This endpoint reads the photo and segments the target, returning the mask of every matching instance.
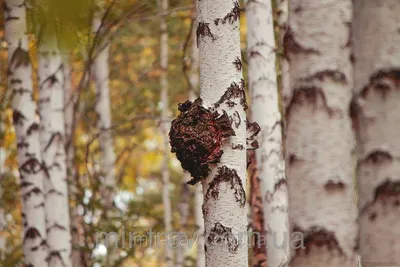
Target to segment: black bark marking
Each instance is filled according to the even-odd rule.
[[[358,167],[359,167],[363,164],[376,164],[376,165],[385,163],[386,162],[392,162],[393,158],[391,154],[389,152],[382,150],[378,150],[371,151],[365,158],[360,160],[358,163]]]
[[[246,200],[246,195],[243,186],[242,182],[236,171],[225,166],[223,166],[218,168],[217,173],[211,182],[210,181],[209,187],[206,193],[206,201],[211,197],[214,199],[218,199],[219,195],[219,186],[222,182],[229,183],[231,187],[230,188],[234,190],[234,194],[237,202],[239,203],[240,207],[244,207]]]
[[[20,170],[20,172],[32,174],[36,174],[42,171],[43,167],[41,163],[35,158],[29,158],[25,163],[21,165]]]
[[[371,209],[374,204],[379,202],[385,205],[389,204],[399,209],[400,201],[400,181],[393,181],[388,177],[386,180],[376,187],[374,194],[374,199],[363,206],[360,211],[360,215],[367,214],[371,221],[371,215],[375,213],[374,220],[378,216],[375,212]]]
[[[240,7],[238,2],[236,0],[234,3],[234,6],[230,12],[223,18],[222,22],[224,25],[227,21],[231,24],[232,24],[236,21],[239,20],[240,16]]]
[[[56,223],[51,226],[47,228],[46,227],[46,232],[48,233],[53,230],[60,230],[65,231],[67,230],[66,227],[63,226],[59,224]]]
[[[374,198],[374,202],[375,202],[379,201],[377,200],[384,201],[391,199],[400,197],[400,181],[390,181],[388,178],[387,180],[378,186],[375,191]]]
[[[313,48],[308,48],[304,47],[296,41],[294,34],[291,28],[289,27],[288,27],[283,39],[284,53],[285,58],[289,61],[290,61],[289,53],[296,54],[302,54],[300,53],[307,54],[314,54],[319,55],[320,53],[319,51]]]
[[[239,111],[235,111],[233,115],[233,119],[232,119],[235,126],[237,129],[240,126],[241,122],[241,118],[238,112]]]
[[[394,69],[384,69],[379,71],[375,73],[370,76],[369,84],[363,88],[359,95],[365,99],[371,89],[374,89],[382,94],[382,97],[385,98],[390,90],[394,87],[400,88],[400,69],[392,68]]]
[[[46,145],[44,149],[45,153],[50,146],[51,146],[54,141],[58,142],[58,141],[62,140],[62,134],[60,132],[57,132],[53,133],[50,139]]]
[[[300,87],[295,89],[293,95],[293,96],[287,108],[286,109],[285,115],[286,117],[286,121],[288,121],[294,106],[303,105],[301,106],[309,105],[313,105],[315,108],[319,98],[321,99],[325,108],[325,109],[329,115],[330,116],[332,116],[334,110],[328,106],[327,101],[327,100],[324,93],[321,88],[314,86],[309,86],[307,87]]]
[[[238,249],[239,245],[239,244],[238,240],[232,232],[232,228],[228,227],[225,226],[218,222],[217,222],[211,230],[207,238],[207,244],[219,244],[223,243],[228,246],[229,252],[232,253],[236,253]]]
[[[328,192],[342,191],[344,190],[346,186],[342,181],[338,181],[328,180],[328,181],[324,186],[325,190]]]
[[[292,154],[290,154],[288,158],[288,162],[289,166],[291,166],[295,164],[296,163],[301,161],[296,155]]]
[[[329,78],[338,83],[345,84],[349,83],[348,82],[345,74],[342,72],[338,70],[326,70],[315,73],[314,75],[304,78],[301,79],[301,81],[307,82],[311,82],[315,80],[323,81],[328,78]]]
[[[220,99],[220,100],[215,103],[213,107],[218,108],[222,103],[232,101],[233,98],[238,98],[240,99],[240,103],[244,109],[245,110],[247,110],[248,106],[247,105],[245,91],[245,83],[243,79],[241,79],[241,81],[238,85],[236,82],[232,82]]]
[[[29,53],[21,47],[21,43],[20,42],[19,46],[14,52],[11,58],[10,65],[14,67],[15,68],[22,66],[26,67],[29,66],[31,61],[30,60]]]
[[[202,106],[202,101],[199,97],[193,103],[189,101],[179,104],[179,108],[180,113],[176,119],[172,121],[169,134],[171,147],[171,152],[176,153],[177,158],[181,162],[182,168],[190,173],[193,179],[187,183],[192,185],[207,177],[210,172],[209,164],[218,162],[223,153],[221,149],[223,141],[227,138],[235,135],[228,116],[224,110],[222,116],[216,111],[212,111]]]
[[[233,63],[235,66],[237,70],[237,71],[241,71],[242,69],[242,62],[240,58],[238,56],[234,61]]]
[[[335,250],[343,256],[344,253],[336,237],[334,232],[328,230],[323,227],[317,226],[312,226],[306,230],[299,227],[295,225],[293,228],[293,232],[299,232],[303,233],[304,237],[304,244],[305,248],[304,252],[306,255],[309,254],[313,247],[327,247],[329,251]],[[298,250],[301,255],[303,250]]]
[[[41,234],[40,233],[36,228],[32,227],[30,227],[26,232],[24,237],[24,241],[26,241],[28,239],[32,239],[41,238]]]
[[[232,144],[232,149],[235,150],[244,150],[244,146],[241,144],[236,144],[238,145]]]
[[[207,36],[210,37],[214,42],[216,39],[216,37],[212,34],[210,29],[209,27],[209,23],[201,22],[199,22],[196,33],[197,39],[197,46],[199,46],[200,38],[203,38]]]
[[[29,126],[29,127],[27,131],[27,135],[29,136],[34,132],[38,131],[39,129],[39,124],[35,122],[33,123]]]
[[[13,121],[15,125],[19,125],[22,126],[23,124],[23,120],[26,120],[26,118],[21,112],[16,109],[13,112]]]

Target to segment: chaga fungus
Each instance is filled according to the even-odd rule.
[[[224,139],[235,135],[235,133],[231,126],[231,123],[225,110],[222,115],[216,111],[212,111],[202,106],[202,100],[199,98],[193,102],[189,101],[179,104],[178,108],[180,112],[179,116],[172,122],[169,135],[171,147],[171,152],[176,153],[177,158],[181,162],[182,168],[190,173],[193,178],[187,183],[193,185],[207,177],[210,172],[209,163],[218,163],[223,153],[221,149],[222,143]]]

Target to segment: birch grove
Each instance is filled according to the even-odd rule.
[[[288,199],[285,169],[285,162],[282,143],[282,120],[278,105],[278,91],[277,84],[274,28],[273,21],[271,1],[267,0],[249,1],[246,8],[248,31],[247,41],[248,45],[249,79],[249,85],[252,99],[251,104],[252,117],[260,126],[261,132],[258,138],[260,147],[256,152],[256,159],[261,187],[260,186],[264,218],[264,224],[267,242],[267,263],[268,267],[288,266],[289,258]],[[261,262],[256,266],[263,266]]]
[[[210,175],[202,181],[204,196],[203,212],[205,223],[205,258],[207,267],[228,266],[243,267],[248,266],[248,254],[246,241],[247,223],[247,216],[245,207],[246,197],[244,185],[246,185],[246,135],[246,117],[245,110],[246,104],[242,74],[240,47],[239,24],[240,10],[238,2],[227,0],[202,0],[197,2],[197,40],[200,56],[200,96],[203,101],[203,106],[207,108],[214,107],[220,112],[225,111],[232,119],[232,125],[235,135],[228,138],[222,145],[223,153],[219,163],[212,167]]]
[[[36,115],[37,109],[33,96],[32,71],[32,67],[28,49],[28,42],[26,20],[25,0],[8,0],[4,2],[5,15],[5,36],[8,47],[8,87],[12,92],[13,98],[12,102],[13,116],[13,121],[17,138],[18,162],[22,202],[22,209],[23,227],[22,242],[25,266],[40,267],[48,267],[46,259],[48,255],[46,241],[45,207],[45,202],[44,179],[47,179],[41,156],[39,136],[39,122]]]
[[[57,39],[51,34],[40,40],[38,73],[39,79],[39,112],[41,120],[40,129],[40,145],[43,158],[45,172],[48,174],[44,182],[46,198],[45,204],[46,216],[47,243],[49,247],[49,255],[47,260],[50,267],[61,267],[72,266],[70,257],[71,253],[71,239],[69,210],[67,176],[66,155],[64,143],[65,139],[65,134],[64,115],[63,111],[64,105],[64,79],[62,58],[58,48]]]
[[[289,194],[291,231],[302,233],[304,249],[297,249],[292,257],[291,266],[295,267],[306,266],[356,266],[357,216],[353,180],[354,169],[352,153],[354,149],[354,142],[349,115],[349,107],[351,99],[352,77],[349,36],[352,16],[352,5],[350,0],[327,0],[321,1],[305,0],[292,0],[289,9],[289,27],[284,39],[285,50],[290,66],[290,101],[286,108],[287,135],[286,139],[287,151],[286,157]]]
[[[400,18],[400,7],[399,2],[394,0],[378,1],[354,1],[353,45],[354,79],[354,100],[352,104],[352,116],[357,138],[357,169],[358,191],[359,221],[360,227],[358,244],[363,262],[400,262],[400,242],[398,238],[400,234],[400,229],[398,225],[400,205],[400,179],[399,175],[400,165],[399,157],[400,145],[398,126],[400,119],[399,107],[400,95],[400,36],[399,32]]]

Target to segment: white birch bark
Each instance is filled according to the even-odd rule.
[[[4,2],[5,17],[5,36],[8,46],[8,63],[9,67],[8,84],[9,88],[12,92],[13,96],[12,106],[13,110],[13,120],[17,138],[18,155],[21,184],[22,210],[23,226],[23,249],[25,266],[40,267],[44,267],[48,266],[46,261],[48,248],[46,242],[45,208],[44,205],[45,200],[44,187],[45,172],[43,166],[40,148],[39,133],[39,124],[36,116],[37,110],[36,104],[33,98],[32,67],[28,51],[28,42],[26,22],[25,0],[8,0]]]
[[[285,48],[290,64],[290,80],[291,98],[286,110],[287,133],[286,142],[287,175],[288,179],[291,231],[303,233],[303,242],[305,249],[297,249],[291,260],[291,267],[310,266],[356,266],[357,215],[353,181],[353,158],[354,142],[349,115],[349,107],[351,99],[352,78],[349,37],[352,14],[352,0],[292,0],[289,9],[289,29],[285,36]],[[291,244],[297,248],[301,244]]]
[[[205,267],[204,234],[204,220],[202,211],[203,199],[202,185],[199,183],[195,185],[194,193],[195,199],[194,207],[195,223],[197,232],[196,236],[197,238],[196,247],[197,251],[196,260],[196,267]],[[193,19],[195,20],[193,29],[192,30],[191,59],[191,73],[189,77],[190,79],[191,89],[189,92],[189,98],[192,102],[196,97],[196,93],[199,88],[199,50],[197,46],[196,40],[196,15]]]
[[[362,262],[383,262],[400,263],[400,258],[400,228],[398,222],[400,218],[400,159],[400,142],[399,137],[400,109],[399,105],[400,97],[400,31],[400,6],[398,1],[394,0],[377,1],[370,0],[366,1],[354,1],[354,13],[353,36],[355,97],[352,108],[353,125],[355,129],[357,138],[357,165],[359,220],[360,227],[359,236],[359,245]]]
[[[222,148],[224,152],[219,163],[211,167],[211,173],[206,179],[202,181],[204,197],[203,213],[205,222],[205,245],[206,267],[213,267],[227,266],[244,267],[248,265],[247,230],[247,214],[245,206],[246,200],[245,192],[246,178],[246,122],[244,91],[244,82],[242,78],[239,26],[239,18],[240,8],[238,3],[230,0],[202,0],[197,2],[197,42],[200,54],[200,95],[203,100],[204,107],[215,107],[220,111],[225,110],[232,119],[232,126],[236,134],[225,141]]]
[[[172,232],[172,212],[169,188],[170,184],[170,176],[168,167],[170,150],[169,141],[169,124],[167,121],[169,113],[168,86],[168,75],[167,71],[168,67],[168,34],[166,16],[161,16],[160,29],[161,33],[160,40],[160,61],[161,75],[160,77],[161,93],[160,99],[162,104],[161,117],[161,123],[160,127],[163,140],[163,145],[162,149],[163,159],[161,168],[162,184],[162,198],[164,210],[164,220],[165,230],[167,234]],[[167,267],[173,267],[173,252],[167,241],[165,248],[165,259]],[[162,12],[167,12],[168,8],[168,0],[159,0],[159,5]]]
[[[38,61],[39,60],[38,70],[40,94],[39,105],[39,113],[41,118],[40,133],[40,142],[44,165],[45,170],[49,176],[44,180],[46,199],[45,203],[46,215],[46,219],[47,241],[49,248],[48,262],[50,267],[62,267],[71,266],[71,239],[67,176],[66,155],[64,143],[65,140],[64,109],[64,97],[63,84],[64,80],[62,58],[58,48],[57,41],[54,35],[41,39],[40,41]]]
[[[248,1],[246,10],[248,30],[247,42],[248,40],[249,84],[252,95],[252,119],[258,123],[261,129],[258,139],[260,148],[256,150],[256,158],[260,181],[264,215],[264,224],[267,240],[267,263],[268,267],[288,266],[290,257],[289,244],[288,199],[284,157],[282,143],[282,120],[278,105],[278,95],[274,30],[271,0],[266,0]]]
[[[74,136],[74,96],[71,81],[71,69],[68,55],[64,54],[63,59],[64,91],[64,113],[65,135],[65,144],[66,156],[67,172],[69,180],[68,183],[68,189],[71,202],[70,205],[70,220],[72,240],[72,252],[71,259],[73,267],[81,267],[82,264],[81,259],[81,254],[79,248],[79,235],[78,231],[79,227],[79,216],[77,208],[77,201],[76,196],[77,192],[76,183],[76,174],[74,162],[75,153]]]

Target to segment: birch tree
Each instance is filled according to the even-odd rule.
[[[229,137],[222,145],[223,153],[219,163],[211,167],[211,172],[206,179],[202,181],[204,195],[203,214],[205,222],[205,258],[207,267],[228,266],[242,267],[248,266],[247,235],[247,216],[245,207],[246,197],[244,185],[246,185],[246,137],[246,116],[245,112],[246,104],[240,54],[240,41],[239,28],[240,10],[239,3],[231,0],[202,0],[197,2],[197,40],[200,56],[200,96],[203,102],[203,106],[207,108],[214,107],[221,113],[225,112],[231,117],[234,136]]]
[[[160,126],[163,139],[162,151],[163,157],[161,169],[162,187],[162,199],[164,210],[164,220],[165,230],[167,234],[172,232],[172,213],[169,189],[170,183],[170,178],[168,166],[169,160],[169,144],[168,135],[169,123],[167,122],[169,113],[168,86],[168,33],[166,16],[161,16],[160,29],[161,34],[160,39],[160,66],[161,70],[160,81],[161,91],[160,100],[162,104],[161,115],[161,124]],[[173,252],[168,242],[165,244],[165,259],[167,267],[173,267]],[[168,8],[168,0],[159,0],[159,5],[162,12],[167,12]]]
[[[69,177],[68,188],[70,199],[73,203],[70,207],[70,214],[72,242],[72,254],[71,256],[72,266],[79,267],[82,265],[81,260],[81,254],[79,248],[79,235],[78,231],[79,227],[79,216],[77,206],[79,201],[76,199],[77,189],[77,185],[74,159],[75,157],[74,130],[74,109],[75,99],[71,82],[71,68],[68,55],[64,52],[63,61],[64,96],[64,108],[65,140],[66,160],[68,179]]]
[[[268,267],[288,266],[289,261],[288,214],[288,199],[284,157],[282,143],[282,122],[278,104],[278,94],[276,68],[275,42],[271,0],[261,0],[259,1],[249,1],[246,8],[248,31],[247,42],[248,40],[249,83],[252,100],[251,104],[252,118],[261,126],[261,132],[258,139],[260,148],[256,152],[256,158],[261,184],[260,188],[263,204],[264,222],[267,241],[267,263]],[[261,262],[257,262],[258,266],[263,266]]]
[[[289,1],[287,0],[277,0],[277,23],[279,27],[279,48],[283,49],[283,39],[288,27],[288,15],[289,9],[288,11]],[[289,72],[289,62],[285,56],[284,51],[280,51],[280,67],[281,85],[282,99],[285,105],[287,105],[290,98],[290,90],[289,79],[290,81]]]
[[[64,115],[63,111],[64,105],[64,95],[63,86],[64,80],[62,58],[58,48],[57,40],[53,34],[46,35],[40,40],[39,49],[39,60],[38,69],[40,97],[39,102],[39,112],[41,120],[40,131],[40,144],[44,165],[44,169],[48,176],[44,181],[46,198],[45,204],[46,216],[47,243],[49,247],[48,263],[50,267],[62,267],[71,266],[71,238],[69,209],[67,176],[66,155],[64,143],[65,139],[65,134]],[[46,25],[43,25],[43,29],[47,31]]]
[[[352,4],[350,0],[325,0],[321,1],[305,0],[292,0],[289,9],[289,27],[284,39],[285,49],[290,65],[290,89],[291,97],[286,109],[287,135],[286,139],[287,149],[286,155],[289,195],[291,231],[296,232],[296,243],[291,243],[292,247],[298,248],[291,260],[291,266],[356,266],[357,215],[353,181],[353,156],[354,143],[349,114],[349,107],[351,99],[352,75],[350,57],[349,28],[352,17]]]
[[[105,209],[111,209],[113,205],[113,201],[116,189],[115,172],[115,163],[116,157],[113,144],[113,137],[111,131],[107,130],[111,127],[112,123],[110,98],[109,85],[109,44],[98,43],[96,47],[101,47],[102,49],[93,60],[92,71],[95,84],[96,96],[97,97],[95,109],[97,114],[97,128],[100,133],[98,138],[101,153],[100,166],[103,182],[101,186],[101,190]],[[95,13],[92,24],[94,35],[99,36],[102,29],[103,2],[96,2],[99,6],[100,11]]]
[[[378,1],[369,0],[367,1],[354,1],[353,40],[354,84],[355,94],[352,109],[353,125],[355,129],[357,138],[357,170],[359,217],[360,230],[358,243],[362,260],[366,262],[400,262],[400,242],[397,238],[400,234],[400,228],[398,222],[400,218],[400,179],[399,175],[400,165],[399,157],[400,147],[398,125],[400,121],[399,105],[400,97],[400,36],[399,32],[400,20],[399,14],[400,10],[399,2],[394,0]]]
[[[22,210],[23,226],[23,249],[25,266],[40,267],[48,267],[46,260],[47,256],[45,214],[44,201],[45,203],[44,187],[45,171],[42,160],[40,148],[39,133],[39,123],[36,116],[37,110],[36,104],[33,97],[32,68],[28,50],[28,39],[27,35],[25,1],[21,0],[8,0],[4,2],[5,36],[8,47],[8,86],[13,95],[12,105],[13,113],[13,121],[17,138],[18,162],[21,184]]]

